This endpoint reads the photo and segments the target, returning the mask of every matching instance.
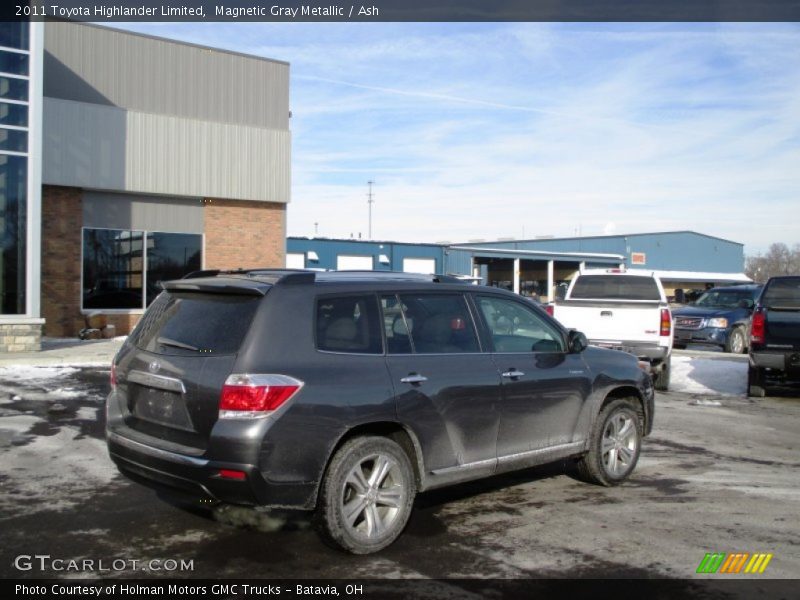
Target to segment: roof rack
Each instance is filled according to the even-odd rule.
[[[428,281],[438,283],[464,283],[463,279],[450,275],[408,273],[404,272],[390,271],[351,270],[329,271],[315,271],[295,269],[269,268],[251,268],[230,270],[210,269],[195,271],[185,275],[182,279],[191,279],[223,275],[228,276],[254,278],[273,284],[289,285],[294,284],[307,284],[316,281],[378,280],[389,281]]]
[[[455,277],[449,275],[433,274],[425,274],[390,271],[350,270],[341,270],[337,271],[329,271],[317,273],[317,281],[324,281],[355,280],[375,280],[398,281],[428,281],[438,283],[464,283],[463,281]]]

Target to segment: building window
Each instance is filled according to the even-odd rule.
[[[143,309],[152,302],[161,290],[160,281],[179,278],[188,273],[201,268],[202,235],[196,234],[168,233],[127,230],[83,228],[83,279],[82,308],[86,310],[100,309],[107,310]]]
[[[0,50],[0,72],[27,76],[29,67],[29,56],[25,54]]]
[[[27,105],[21,104],[11,104],[3,102],[0,102],[0,125],[6,125],[22,127],[27,127],[28,123],[28,109]]]
[[[28,149],[28,140],[27,131],[14,129],[0,128],[0,151],[8,151],[26,153]]]
[[[0,99],[23,101],[28,101],[28,79],[9,78],[11,77],[0,76]]]
[[[6,47],[27,50],[29,47],[29,23],[25,21],[19,21],[15,22],[0,22],[0,45]]]
[[[202,235],[196,234],[149,232],[147,236],[146,252],[147,256],[147,300],[148,306],[161,291],[160,282],[180,278],[187,274],[201,269]]]
[[[27,161],[25,157],[0,154],[0,293],[2,314],[24,314],[26,310],[25,303],[26,273],[26,218],[27,196]]]
[[[0,76],[0,314],[17,315],[26,314],[26,287],[28,175],[28,134],[26,129],[28,125],[29,68],[30,58],[27,51],[29,47],[29,22],[0,22],[0,46],[14,50],[0,50],[0,72],[9,74]]]

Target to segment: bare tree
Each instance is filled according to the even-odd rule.
[[[790,249],[787,244],[780,242],[771,244],[766,253],[746,257],[745,273],[756,282],[764,282],[770,277],[780,275],[800,275],[800,244],[796,244]]]

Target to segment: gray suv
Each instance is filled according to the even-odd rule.
[[[227,272],[203,271],[166,284],[114,359],[107,408],[107,439],[110,455],[122,473],[153,488],[182,492],[205,502],[312,510],[323,540],[358,555],[377,551],[392,543],[402,532],[418,492],[562,459],[574,459],[581,478],[603,485],[615,485],[628,477],[638,461],[642,437],[653,429],[653,382],[633,355],[589,346],[583,333],[566,330],[539,307],[510,292],[467,284],[447,277],[396,273],[253,270]]]

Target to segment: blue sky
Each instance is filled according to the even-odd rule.
[[[463,241],[479,238],[590,235],[688,229],[743,242],[747,253],[763,251],[773,242],[800,243],[800,26],[789,24],[594,24],[486,23],[456,24],[394,23],[144,23],[120,25],[126,29],[290,61],[294,181],[288,215],[288,235],[314,235],[333,237],[368,236],[367,180],[374,180],[373,238],[409,241]]]

